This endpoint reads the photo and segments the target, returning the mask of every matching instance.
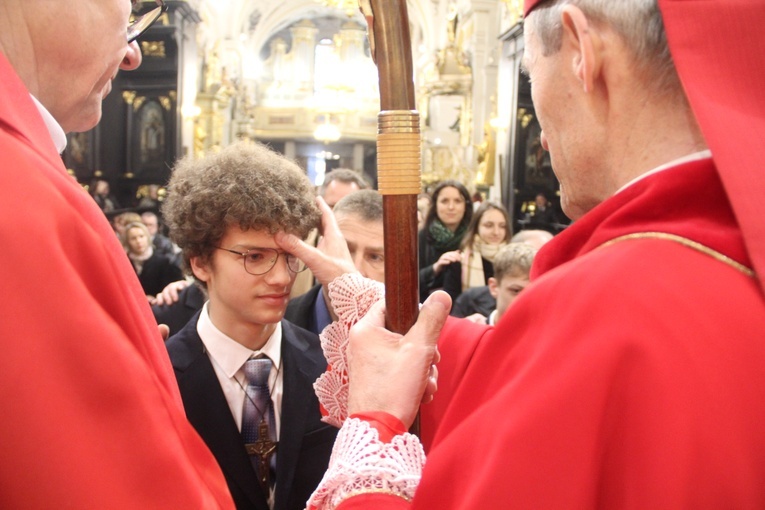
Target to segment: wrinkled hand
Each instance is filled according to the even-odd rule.
[[[179,299],[179,292],[191,284],[186,280],[180,280],[178,281],[169,283],[155,298],[154,302],[151,304],[160,306],[165,305],[170,305],[176,303]]]
[[[461,262],[462,253],[458,250],[453,250],[455,251],[446,252],[440,256],[438,260],[433,264],[434,273],[438,274],[447,266],[453,263],[457,262]]]
[[[348,415],[360,412],[382,411],[389,413],[402,421],[407,428],[411,426],[415,418],[420,402],[430,400],[435,389],[437,372],[432,365],[439,360],[436,346],[438,338],[451,306],[451,299],[445,292],[439,291],[432,294],[423,304],[416,322],[405,336],[385,330],[385,310],[383,302],[378,303],[351,329],[348,351],[349,388]],[[427,388],[430,395],[424,397]]]
[[[313,273],[316,279],[325,286],[336,278],[346,273],[357,272],[350,255],[347,244],[338,227],[331,209],[322,198],[318,196],[317,203],[322,213],[322,229],[324,234],[316,247],[311,246],[300,239],[296,236],[279,231],[275,236],[275,240],[279,247],[301,259]]]

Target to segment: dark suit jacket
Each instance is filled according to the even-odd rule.
[[[490,294],[488,286],[470,288],[461,293],[454,302],[450,314],[455,317],[466,317],[476,312],[481,314],[488,318],[491,313],[496,309],[496,299]]]
[[[275,510],[303,510],[307,500],[320,481],[327,467],[337,429],[320,421],[319,405],[312,386],[317,377],[326,370],[326,365],[317,336],[293,325],[286,321],[282,321],[283,334],[282,345],[283,394],[280,435],[277,453]],[[268,510],[268,494],[262,490],[245,450],[244,444],[203,344],[196,330],[199,313],[181,331],[166,342],[180,390],[187,417],[209,447],[222,469],[237,508],[246,509]]]
[[[169,305],[152,305],[152,311],[158,324],[166,324],[169,328],[171,336],[179,332],[203,306],[206,299],[203,290],[196,284],[192,284],[180,291],[178,301]]]
[[[286,309],[284,318],[292,323],[310,331],[318,333],[314,313],[314,307],[317,299],[323,299],[321,293],[322,287],[320,284],[313,287],[305,293],[290,300]]]

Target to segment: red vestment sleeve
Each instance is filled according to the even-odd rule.
[[[444,414],[467,369],[474,354],[482,339],[490,337],[495,328],[489,326],[476,324],[464,319],[449,317],[440,334],[438,342],[438,348],[442,358],[437,365],[438,369],[438,388],[431,403],[423,404],[420,409],[420,439],[426,453],[428,453],[435,437]]]

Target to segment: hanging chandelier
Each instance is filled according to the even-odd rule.
[[[315,128],[313,135],[316,140],[326,144],[337,141],[341,138],[342,134],[338,126],[331,122],[331,115],[324,115],[324,121]]]

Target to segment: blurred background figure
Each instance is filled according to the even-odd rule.
[[[125,232],[128,225],[132,223],[142,223],[142,218],[138,213],[131,211],[125,212],[116,215],[112,220],[112,226],[118,238],[124,247]]]
[[[539,250],[542,246],[553,238],[553,234],[545,230],[530,229],[528,230],[523,230],[517,233],[511,238],[511,243],[520,242],[528,244]]]
[[[146,211],[141,214],[141,221],[146,227],[151,237],[151,241],[155,252],[168,258],[176,265],[180,268],[182,263],[180,254],[181,250],[166,236],[162,233],[159,218],[154,212]]]
[[[432,196],[432,204],[426,216],[424,225],[418,236],[420,302],[424,301],[430,293],[443,287],[444,277],[443,270],[450,264],[460,261],[461,257],[459,250],[460,244],[472,218],[473,210],[469,193],[465,186],[456,180],[444,180],[435,187]]]
[[[124,239],[123,243],[129,258],[137,275],[145,294],[150,302],[154,302],[154,296],[163,290],[165,286],[175,281],[182,279],[183,275],[179,267],[168,258],[155,252],[151,242],[151,236],[145,225],[140,222],[132,222],[125,227]]]
[[[465,290],[470,288],[486,286],[489,280],[494,274],[493,264],[495,256],[502,247],[508,243],[510,236],[510,220],[506,209],[501,204],[491,201],[484,201],[475,212],[461,244],[462,256],[460,261],[448,265],[444,271],[444,290],[449,293],[454,301]]]
[[[552,205],[544,193],[538,193],[535,198],[533,210],[526,213],[524,220],[525,225],[532,229],[540,229],[547,230],[551,232],[558,232],[558,227],[559,219]]]
[[[139,188],[139,193],[143,196],[141,196],[137,206],[140,210],[149,209],[158,211],[161,204],[161,200],[159,194],[160,186],[156,184],[151,184]]]
[[[106,213],[120,208],[120,206],[116,199],[111,194],[109,182],[103,179],[96,178],[91,183],[89,189],[90,194],[93,198],[101,210]]]
[[[331,208],[342,198],[352,192],[363,189],[367,189],[371,186],[360,173],[348,168],[337,168],[325,175],[324,181],[320,188],[319,193]]]
[[[418,229],[421,230],[425,227],[425,220],[432,203],[432,199],[429,193],[419,193],[417,202],[418,214]]]

